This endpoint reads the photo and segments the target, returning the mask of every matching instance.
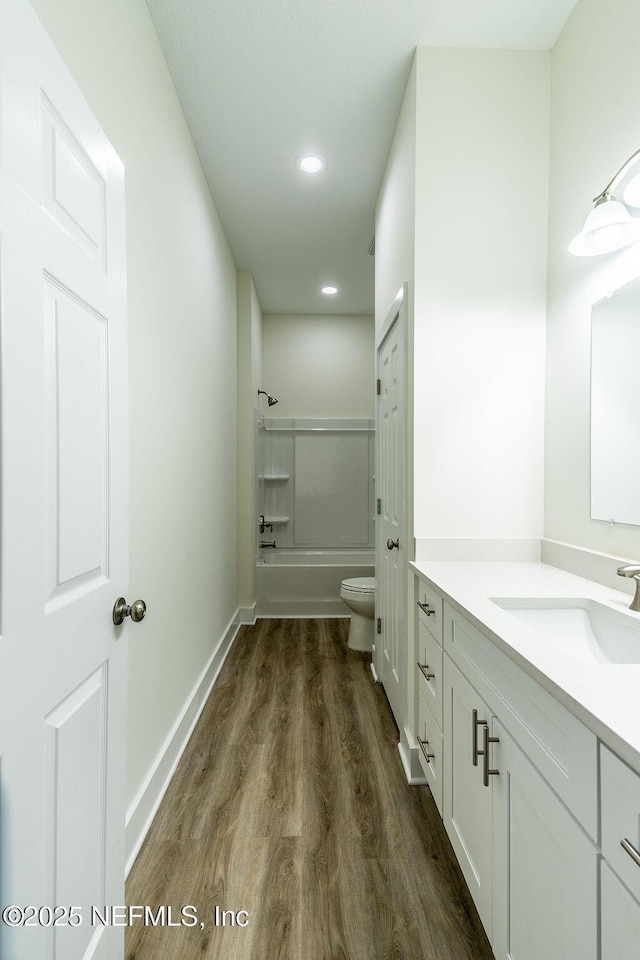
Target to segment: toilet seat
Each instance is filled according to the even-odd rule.
[[[362,595],[370,595],[375,594],[375,577],[360,577],[343,580],[341,585],[344,592]]]

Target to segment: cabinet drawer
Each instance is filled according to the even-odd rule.
[[[458,612],[445,604],[444,649],[503,722],[520,747],[594,840],[597,836],[597,739],[594,734],[492,641]]]
[[[430,631],[428,631],[421,621],[418,625],[417,654],[418,659],[416,667],[418,681],[417,685],[420,694],[428,705],[437,723],[440,730],[442,730],[443,714],[442,699],[443,677],[443,651]]]
[[[419,623],[426,627],[438,642],[442,644],[443,599],[436,591],[419,578],[416,578],[416,592]]]
[[[601,841],[603,856],[636,898],[640,900],[640,817],[640,776],[602,744],[600,748],[601,770]]]
[[[426,778],[438,810],[442,817],[443,787],[442,789],[443,736],[429,708],[420,694],[418,700],[418,727],[417,736],[419,748],[418,754],[421,766]]]

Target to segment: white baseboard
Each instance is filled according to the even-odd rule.
[[[131,869],[182,755],[227,655],[239,629],[238,613],[236,614],[214,650],[206,667],[192,690],[157,756],[142,786],[127,811],[125,848],[126,852],[126,876]]]
[[[251,606],[245,607],[239,607],[235,618],[234,623],[238,625],[254,625],[256,622],[256,601]]]
[[[402,732],[398,747],[407,782],[411,785],[426,785],[427,781],[422,770],[418,757],[418,746],[409,730],[405,727]]]
[[[272,600],[263,598],[258,601],[256,609],[256,616],[261,619],[326,619],[345,618],[349,616],[349,610],[339,596],[335,598],[308,598],[280,600]]]
[[[415,539],[416,561],[466,561],[481,562],[524,561],[537,562],[540,558],[540,539],[437,539]]]

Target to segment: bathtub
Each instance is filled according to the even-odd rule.
[[[340,597],[340,588],[342,580],[355,577],[374,576],[374,551],[331,550],[264,550],[256,565],[256,617],[289,618],[345,617],[349,615],[349,610]]]

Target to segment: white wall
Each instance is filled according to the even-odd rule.
[[[238,401],[238,493],[239,497],[238,534],[238,568],[239,606],[248,610],[246,618],[251,619],[250,609],[255,601],[255,558],[257,550],[257,493],[256,438],[254,428],[254,415],[258,406],[258,391],[262,381],[262,314],[252,277],[249,272],[238,272],[237,284]]]
[[[549,130],[549,54],[542,52],[418,48],[417,57],[416,209],[415,236],[414,448],[415,538],[539,538],[542,530],[543,392]]]
[[[566,251],[569,241],[581,228],[593,198],[603,189],[620,166],[640,145],[638,121],[640,114],[640,87],[637,76],[640,6],[636,0],[580,0],[552,52],[552,121],[550,193],[546,440],[545,537],[624,557],[640,558],[640,527],[590,520],[590,305],[640,272],[638,246],[605,257],[582,259],[573,257]]]
[[[142,0],[35,0],[34,6],[126,167],[130,359],[131,511],[131,563],[130,600],[140,596],[148,602],[148,616],[143,623],[129,630],[128,767],[127,801],[132,803],[174,722],[237,608],[236,325],[236,270],[145,5]]]
[[[265,396],[260,398],[260,409],[265,416],[276,417],[373,418],[375,414],[374,401],[374,320],[369,316],[297,315],[264,315],[262,330],[262,388],[279,399],[278,405],[268,408]]]
[[[416,107],[416,58],[414,57],[376,205],[375,236],[375,319],[376,333],[380,330],[403,283],[413,284],[415,260],[415,235],[416,197],[415,193]]]
[[[549,137],[550,61],[548,53],[418,48],[376,208],[376,330],[382,326],[392,299],[403,280],[409,280],[409,388],[413,443],[414,535],[418,541],[479,540],[537,540],[542,533],[544,344]]]

